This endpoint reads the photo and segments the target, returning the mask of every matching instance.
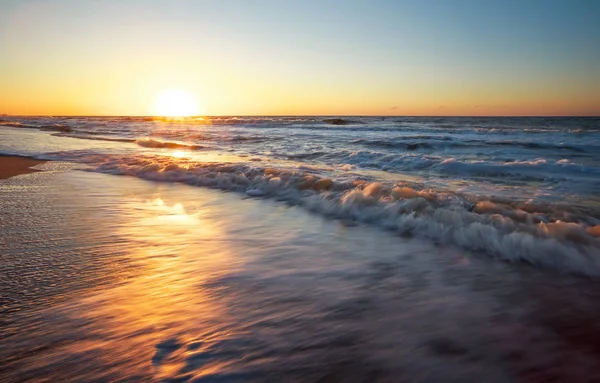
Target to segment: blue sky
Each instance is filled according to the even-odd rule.
[[[14,96],[12,100],[0,97],[0,112],[45,113],[54,109],[75,113],[107,112],[142,115],[149,93],[168,86],[186,87],[200,95],[209,113],[220,114],[384,114],[392,110],[402,114],[600,114],[600,1],[440,1],[232,1],[228,0],[212,1],[11,1],[0,2],[0,55],[6,58],[0,65],[0,84]],[[89,94],[76,89],[76,84],[89,78]]]

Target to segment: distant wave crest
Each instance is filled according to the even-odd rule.
[[[150,148],[160,148],[177,149],[198,150],[204,147],[200,145],[189,144],[176,142],[167,141],[163,141],[150,138],[143,138],[141,139],[135,140],[135,143],[140,146]]]

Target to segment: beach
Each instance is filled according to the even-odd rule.
[[[127,381],[384,382],[404,380],[413,382],[464,381],[508,382],[589,381],[598,378],[600,324],[596,201],[588,193],[596,187],[591,159],[595,154],[574,147],[581,133],[532,133],[575,136],[569,147],[586,172],[573,173],[568,198],[535,182],[461,176],[462,183],[430,173],[426,179],[419,170],[408,174],[303,158],[292,161],[290,157],[316,149],[299,141],[297,152],[284,159],[258,149],[256,129],[281,129],[238,120],[230,127],[119,119],[107,124],[114,133],[108,136],[92,119],[68,120],[70,134],[32,126],[36,119],[24,119],[0,129],[0,153],[0,168],[10,177],[0,180],[0,310],[0,382],[42,381]],[[505,168],[515,179],[532,167],[560,172],[566,165],[531,160]],[[291,126],[289,131],[325,141],[331,125],[310,121],[310,125]],[[333,135],[382,134],[365,122],[348,127],[333,124]],[[538,146],[517,149],[521,156],[541,154]],[[474,194],[493,186],[502,192],[495,197]],[[166,136],[192,134],[200,138],[166,141]],[[535,196],[524,203],[516,189]],[[598,135],[589,131],[586,146]],[[151,129],[151,137],[134,130]]]
[[[476,256],[455,247],[444,247],[387,233],[364,224],[350,227],[284,204],[180,184],[169,184],[74,170],[55,170],[22,175],[0,181],[2,238],[0,245],[3,285],[0,337],[1,381],[175,381],[396,381],[399,377],[412,381],[585,381],[597,375],[600,288],[595,280]]]
[[[30,173],[38,171],[30,168],[43,163],[46,161],[37,160],[32,158],[21,157],[17,156],[0,156],[0,179],[9,178],[21,174],[25,174]]]
[[[600,383],[600,1],[288,1],[0,0],[0,383],[396,383]]]
[[[288,1],[0,0],[0,383],[396,383],[578,383],[600,381],[600,1]]]

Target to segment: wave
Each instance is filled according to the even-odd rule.
[[[529,149],[554,150],[567,150],[577,152],[583,152],[586,150],[581,147],[570,145],[557,144],[534,142],[503,141],[497,141],[489,140],[491,141],[477,140],[465,140],[464,142],[468,144],[478,144],[484,146],[500,146],[521,147]]]
[[[521,262],[594,276],[600,275],[600,213],[552,206],[541,207],[525,204],[521,206],[499,203],[489,200],[477,200],[448,192],[423,189],[414,184],[370,182],[358,179],[331,179],[306,169],[261,167],[245,163],[199,163],[188,160],[181,161],[162,156],[106,157],[95,167],[96,171],[119,175],[127,175],[155,181],[176,182],[240,192],[252,197],[270,197],[303,207],[311,211],[344,221],[375,225],[405,235],[411,235],[440,243],[459,246],[466,250],[486,254],[506,261]]]
[[[282,156],[284,157],[291,160],[313,160],[322,157],[330,153],[323,151],[316,151],[312,152],[308,152],[292,154],[286,154]]]
[[[162,141],[150,138],[141,138],[143,139],[138,139],[134,141],[138,146],[149,148],[161,148],[176,149],[199,150],[205,148],[200,145],[191,144],[176,142],[166,141]]]
[[[228,134],[225,132],[199,132],[193,129],[183,129],[181,130],[176,130],[154,131],[149,134],[147,138],[163,141],[176,141],[199,142],[209,142],[244,143],[258,143],[268,141],[274,141],[283,139],[279,136],[272,136],[249,134]]]
[[[398,149],[411,150],[416,150],[422,148],[431,148],[433,147],[432,143],[426,142],[400,142],[397,140],[373,140],[360,139],[350,142],[354,144],[359,144],[364,146],[380,148]]]
[[[232,135],[234,136],[219,136],[207,138],[207,140],[223,141],[228,142],[234,142],[257,143],[266,141],[270,141],[280,139],[280,137],[270,137],[260,136],[262,137],[254,136]]]
[[[7,121],[1,121],[0,124],[0,126],[12,127],[19,128],[37,128],[37,126],[24,124],[19,122]]]
[[[341,151],[335,153],[336,159],[339,163],[355,165],[367,169],[377,169],[396,172],[417,172],[441,177],[458,176],[467,178],[476,177],[482,177],[491,179],[508,178],[513,180],[534,181],[561,181],[570,180],[576,177],[586,177],[590,186],[600,188],[600,167],[575,163],[566,158],[556,160],[540,158],[519,161],[499,159],[495,161],[473,160],[458,159],[454,157],[446,157],[434,154],[423,154],[408,150],[400,153],[378,152],[367,150]]]
[[[54,133],[53,136],[74,138],[88,140],[100,141],[119,142],[135,142],[135,139],[110,137],[91,134],[89,133],[82,134],[60,133]]]
[[[68,133],[73,131],[73,128],[65,125],[58,124],[55,124],[51,125],[43,125],[38,127],[38,129],[42,130],[51,131],[55,131]]]
[[[67,137],[87,140],[102,141],[117,142],[134,143],[141,147],[152,148],[180,149],[191,150],[199,150],[204,148],[203,146],[178,142],[168,141],[163,141],[151,138],[142,138],[138,139],[130,138],[122,138],[102,136],[97,135],[81,134],[55,133],[54,136]]]
[[[66,132],[70,132],[74,129],[68,126],[59,124],[47,125],[42,125],[24,124],[19,122],[11,121],[0,121],[0,126],[12,127],[15,128],[21,128],[34,129],[50,131]]]
[[[201,145],[176,141],[172,141],[147,137],[137,139],[135,138],[127,138],[116,136],[108,136],[101,132],[95,131],[84,131],[76,132],[72,129],[61,125],[51,126],[28,126],[17,123],[6,123],[5,126],[24,127],[42,130],[52,130],[59,131],[53,136],[66,137],[88,140],[93,140],[115,142],[129,142],[134,143],[141,147],[196,150],[204,149],[205,147]],[[187,139],[207,141],[220,141],[234,143],[238,142],[251,143],[256,143],[278,139],[278,137],[263,137],[238,135],[226,136],[212,136],[197,133],[195,134],[187,134],[183,135]],[[162,138],[177,138],[182,135],[167,132],[162,134],[153,133]]]
[[[434,136],[422,135],[420,136],[404,136],[396,138],[386,139],[359,139],[351,141],[352,144],[357,144],[368,147],[411,150],[424,149],[466,148],[474,148],[478,147],[491,148],[496,146],[503,147],[519,147],[528,149],[545,150],[555,150],[568,151],[580,153],[585,152],[591,152],[595,153],[600,149],[596,146],[580,146],[533,142],[503,141],[487,140],[473,140],[475,139],[464,140],[454,139],[447,136]],[[423,141],[413,141],[419,139]]]
[[[512,161],[501,164],[493,163],[486,161],[475,161],[467,162],[459,161],[454,158],[449,158],[433,166],[445,174],[493,177],[504,177],[521,178],[529,180],[544,180],[557,177],[562,180],[566,180],[573,175],[583,175],[600,177],[600,168],[575,164],[566,159],[559,160],[555,162],[551,162],[545,159],[537,159],[526,161]]]
[[[341,125],[356,124],[360,124],[364,123],[362,121],[345,119],[341,118],[331,118],[327,119],[324,119],[323,122],[327,124],[334,125]]]

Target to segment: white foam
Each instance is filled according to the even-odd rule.
[[[160,148],[179,149],[183,149],[196,150],[204,148],[199,145],[188,144],[179,142],[165,141],[158,140],[150,138],[142,138],[135,141],[137,145],[148,148]]]
[[[269,196],[301,206],[317,213],[348,221],[362,222],[441,243],[458,245],[468,250],[485,253],[500,259],[511,261],[523,261],[536,265],[591,275],[600,275],[600,240],[597,235],[598,228],[591,224],[592,218],[571,214],[571,221],[566,221],[556,218],[567,216],[564,212],[551,210],[530,212],[508,205],[485,201],[474,202],[451,193],[417,189],[406,184],[374,183],[355,181],[333,180],[292,168],[273,168],[253,166],[249,164],[181,162],[165,156],[138,157],[106,158],[96,169],[101,172],[134,176],[155,181],[177,182],[241,192],[254,197]]]

